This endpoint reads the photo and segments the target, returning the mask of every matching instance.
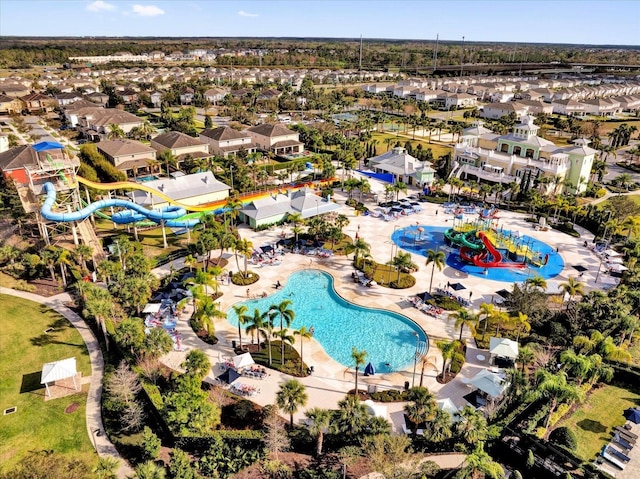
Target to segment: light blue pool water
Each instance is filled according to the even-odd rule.
[[[564,268],[565,264],[560,254],[553,248],[545,243],[525,235],[519,237],[519,241],[523,244],[528,245],[531,250],[540,253],[542,257],[549,254],[547,264],[541,267],[531,266],[523,269],[511,268],[491,268],[485,269],[481,267],[472,265],[462,261],[457,248],[446,246],[444,234],[450,227],[439,227],[423,225],[416,225],[394,231],[392,238],[395,244],[403,249],[426,257],[427,249],[444,250],[447,256],[446,264],[465,273],[475,276],[503,282],[521,282],[531,277],[540,276],[546,279],[550,279],[560,274]],[[509,235],[509,231],[505,230],[503,233]],[[423,232],[417,229],[422,228]]]
[[[137,177],[136,181],[137,180],[139,182],[146,182],[153,181],[158,179],[160,178],[154,175],[149,175],[145,176]]]
[[[290,327],[298,330],[301,326],[314,327],[314,337],[331,357],[346,367],[354,367],[351,357],[352,347],[367,351],[366,363],[371,362],[379,373],[402,370],[413,364],[417,340],[421,341],[420,349],[426,353],[428,346],[428,339],[423,330],[415,323],[402,315],[383,310],[360,307],[341,298],[334,290],[332,276],[317,270],[307,270],[291,275],[281,289],[266,298],[245,301],[239,304],[247,305],[251,317],[256,308],[262,312],[267,311],[272,304],[277,304],[287,299],[292,301],[291,309],[295,311],[295,319]],[[237,318],[232,309],[227,312],[229,322],[237,328]],[[299,350],[300,337],[296,337],[295,347]],[[275,330],[279,330],[279,320],[275,319]]]

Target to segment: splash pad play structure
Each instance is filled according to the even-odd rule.
[[[472,222],[460,221],[452,227],[439,227],[424,225],[416,225],[396,230],[392,236],[393,242],[406,251],[425,256],[428,249],[446,251],[446,265],[469,275],[504,282],[520,282],[537,275],[549,280],[561,273],[564,268],[564,262],[559,254],[549,245],[534,238],[501,228],[497,228],[495,219],[479,220]]]

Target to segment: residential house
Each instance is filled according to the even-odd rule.
[[[51,97],[34,92],[24,96],[20,97],[22,104],[22,110],[31,113],[29,114],[38,113],[44,113],[53,111],[53,110],[56,105],[56,101]]]
[[[27,95],[31,92],[30,88],[18,83],[5,82],[0,84],[0,93],[1,93],[10,97],[17,98]]]
[[[158,91],[154,91],[150,93],[150,100],[154,108],[160,108],[162,104],[162,93]]]
[[[180,132],[171,131],[158,135],[151,140],[150,146],[156,150],[159,156],[162,152],[170,150],[176,160],[178,166],[187,159],[203,158],[211,156],[209,152],[209,144],[201,139],[192,137]]]
[[[455,109],[477,107],[477,97],[466,93],[455,93],[446,95],[444,99],[444,107],[447,109]]]
[[[558,100],[552,102],[553,109],[553,113],[557,114],[561,114],[569,116],[583,116],[586,110],[586,106],[582,103],[574,100]]]
[[[257,99],[259,101],[276,100],[282,96],[282,92],[278,90],[274,89],[267,89],[262,91],[258,94]]]
[[[528,107],[528,114],[535,115],[542,114],[540,113],[549,115],[553,113],[553,104],[545,103],[541,101],[529,100],[522,99],[517,101],[518,104]]]
[[[512,132],[506,135],[498,135],[492,132],[487,133],[485,128],[478,125],[464,130],[459,143],[454,147],[452,176],[477,179],[481,181],[507,184],[513,181],[531,189],[543,177],[549,177],[551,181],[547,188],[547,193],[553,189],[556,181],[568,181],[572,183],[571,191],[579,193],[585,191],[587,185],[584,179],[589,177],[596,151],[590,148],[582,142],[566,147],[557,146],[550,141],[538,136],[539,127],[535,125],[533,116],[525,116],[519,124],[515,125]]]
[[[69,105],[75,102],[82,100],[83,98],[81,94],[73,92],[68,93],[60,93],[55,95],[54,97],[60,107],[65,107],[63,106]]]
[[[621,103],[611,98],[596,98],[594,99],[589,99],[582,102],[584,106],[584,113],[599,116],[613,116],[622,111]]]
[[[407,150],[402,147],[396,147],[383,154],[368,159],[368,164],[370,169],[376,173],[388,173],[393,175],[396,181],[400,181],[408,185],[429,186],[433,183],[435,171],[428,163],[423,163],[416,158],[408,154]]]
[[[180,101],[180,103],[184,105],[190,105],[193,101],[195,95],[195,91],[192,88],[188,87],[179,95]]]
[[[21,113],[23,105],[21,101],[17,98],[9,96],[4,94],[0,94],[0,114],[8,114]]]
[[[304,149],[304,144],[299,141],[299,134],[286,128],[282,125],[278,124],[263,124],[248,128],[246,131],[251,137],[257,148],[266,151],[270,151],[277,155],[298,155],[303,153]]]
[[[226,91],[221,89],[215,88],[209,88],[204,93],[204,98],[209,101],[212,105],[216,105],[223,100],[227,93]]]
[[[239,131],[227,126],[217,128],[203,130],[199,135],[200,140],[209,143],[209,152],[218,156],[226,157],[231,154],[236,154],[241,151],[246,151],[248,154],[256,152],[256,146],[250,134],[245,131]]]
[[[138,92],[130,88],[127,88],[122,91],[118,93],[122,98],[124,103],[128,105],[128,104],[135,103],[138,99]]]
[[[181,172],[172,173],[169,177],[145,182],[145,185],[154,190],[159,191],[173,200],[186,205],[195,206],[226,200],[229,196],[230,187],[216,179],[211,171],[189,174],[185,174]],[[165,199],[146,191],[135,190],[128,195],[137,204],[158,209],[170,205]]]
[[[637,95],[626,95],[613,98],[620,103],[620,107],[622,111],[629,112],[637,112],[640,108],[640,95],[636,94]]]
[[[96,145],[99,152],[118,169],[131,177],[135,177],[140,173],[152,173],[152,165],[156,160],[156,150],[138,141],[126,139],[115,139],[102,141]]]
[[[109,98],[109,96],[103,93],[99,92],[92,92],[94,93],[89,93],[84,96],[87,100],[99,105],[106,107],[108,106]]]
[[[515,114],[517,119],[524,117],[528,112],[528,107],[519,102],[509,102],[505,103],[490,103],[481,108],[479,115],[481,118],[492,119],[498,119],[513,113]]]
[[[126,135],[134,128],[142,126],[143,120],[135,115],[119,109],[113,109],[95,108],[85,112],[82,116],[78,118],[77,128],[84,136],[92,141],[99,141],[106,138],[110,131],[111,125],[116,125],[120,127]]]

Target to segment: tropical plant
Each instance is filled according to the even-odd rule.
[[[426,265],[432,264],[432,269],[430,279],[429,290],[430,294],[432,290],[433,278],[436,266],[441,272],[445,264],[446,258],[444,251],[429,249],[428,248],[427,253]]]
[[[465,309],[462,309],[450,315],[449,314],[449,319],[453,319],[455,321],[454,326],[456,328],[460,328],[459,337],[459,341],[462,341],[462,337],[464,326],[468,327],[472,334],[475,335],[476,327],[478,323],[478,316],[472,313]]]
[[[277,316],[280,320],[280,335],[284,335],[284,331],[285,323],[288,329],[295,318],[295,314],[294,310],[289,307],[293,304],[291,300],[285,300],[280,303],[276,305],[271,305],[269,310],[274,318],[274,320]],[[281,364],[284,364],[284,339],[281,343]]]
[[[303,348],[304,340],[312,338],[313,333],[304,326],[301,326],[298,330],[294,331],[294,335],[300,336],[300,372],[302,375],[303,371],[304,359],[303,352]]]
[[[563,370],[556,373],[552,373],[543,369],[539,369],[536,373],[536,387],[538,392],[549,401],[549,408],[545,424],[545,430],[548,426],[551,415],[555,410],[559,403],[567,401],[582,401],[584,397],[584,392],[579,388],[567,382],[567,374]]]
[[[358,374],[359,370],[365,363],[366,358],[368,354],[365,350],[357,350],[357,348],[353,346],[352,350],[351,357],[354,363],[355,369],[355,395],[357,396],[359,395],[358,390]]]
[[[293,414],[297,411],[300,406],[304,406],[308,400],[308,395],[306,392],[305,388],[298,380],[293,379],[284,383],[280,388],[276,394],[276,402],[279,408],[290,415],[290,427],[293,428]]]
[[[308,425],[310,434],[316,436],[316,455],[319,456],[322,454],[324,431],[330,428],[332,418],[332,414],[329,410],[316,407],[306,411],[305,415],[311,421]]]

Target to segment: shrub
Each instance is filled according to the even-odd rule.
[[[450,364],[449,369],[451,373],[455,374],[459,373],[461,369],[465,362],[465,356],[461,352],[457,352],[453,354]]]
[[[260,278],[256,273],[249,271],[245,274],[244,272],[237,272],[232,275],[231,281],[236,285],[244,286],[253,284],[257,282]]]
[[[555,429],[550,433],[549,437],[549,441],[553,443],[564,447],[570,450],[570,451],[574,451],[577,447],[577,439],[575,435],[571,430],[566,427],[562,426]]]
[[[550,415],[549,423],[550,427],[552,427],[569,411],[570,407],[570,405],[566,403],[564,403],[559,405],[554,413]]]
[[[142,435],[142,440],[141,447],[143,452],[143,456],[144,460],[154,460],[158,458],[160,452],[161,446],[161,442],[157,435],[153,433],[153,432],[149,427],[145,426]]]
[[[408,274],[405,274],[400,276],[399,280],[395,281],[392,281],[390,286],[395,289],[405,289],[413,287],[416,283],[416,278]]]
[[[451,311],[456,311],[461,309],[462,307],[456,300],[447,296],[438,295],[434,295],[433,299],[428,300],[428,303],[446,310]]]
[[[388,389],[390,390],[377,391],[371,394],[371,399],[375,401],[382,402],[397,402],[406,400],[406,392],[393,389]]]

